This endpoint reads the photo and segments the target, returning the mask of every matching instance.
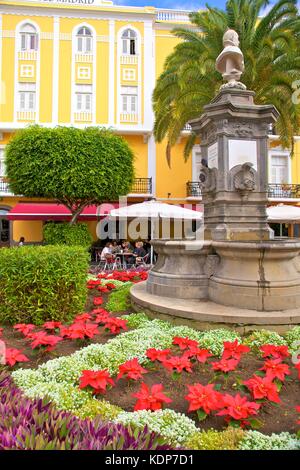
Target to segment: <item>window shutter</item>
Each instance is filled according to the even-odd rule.
[[[86,52],[91,52],[92,48],[92,41],[91,37],[86,37]]]
[[[31,111],[32,110],[34,109],[34,104],[35,98],[34,100],[35,96],[34,93],[29,93],[29,98],[28,96],[29,100],[28,107]]]
[[[91,94],[86,94],[86,105],[85,109],[86,111],[90,111],[91,109]]]
[[[123,54],[127,54],[127,46],[128,42],[127,39],[123,39],[122,44],[123,42],[122,51],[123,49]]]
[[[77,94],[77,110],[80,111],[81,111],[82,107],[82,94]]]
[[[77,42],[78,47],[78,49],[77,47],[78,52],[82,52],[82,48],[83,50],[82,46],[83,44],[82,37],[78,37],[78,44]]]
[[[21,34],[21,50],[26,50],[26,34]]]
[[[24,110],[25,108],[25,93],[23,92],[21,93],[20,94],[20,110]]]

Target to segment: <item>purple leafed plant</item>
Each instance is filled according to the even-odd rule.
[[[120,424],[104,423],[99,419],[89,420],[82,420],[67,412],[56,410],[49,401],[38,399],[33,400],[26,398],[16,386],[8,375],[0,374],[0,450],[9,450],[13,449],[26,450],[150,450],[166,450],[171,449],[162,437],[144,428],[143,430],[126,427]]]

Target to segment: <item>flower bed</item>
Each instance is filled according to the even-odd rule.
[[[118,317],[105,309],[108,297],[122,291],[124,283],[133,282],[121,274],[123,281],[119,279],[90,277],[88,281],[90,296],[86,312],[77,316],[71,325],[63,325],[45,322],[42,333],[22,325],[17,334],[27,334],[26,341],[37,342],[40,348],[55,348],[56,354],[64,344],[77,344],[77,348],[72,354],[47,361],[36,369],[19,369],[11,373],[15,382],[30,399],[47,397],[60,410],[68,411],[81,418],[100,419],[144,429],[145,424],[149,430],[160,434],[171,445],[200,449],[215,448],[264,449],[275,448],[290,449],[299,447],[299,441],[296,436],[299,426],[296,409],[299,405],[299,364],[296,345],[300,335],[299,328],[292,329],[285,337],[266,331],[254,332],[244,338],[232,330],[220,329],[208,331],[198,331],[185,326],[176,326],[161,320],[151,320],[143,313],[125,315]],[[85,342],[98,341],[78,349],[78,341]],[[56,344],[44,344],[45,340]]]

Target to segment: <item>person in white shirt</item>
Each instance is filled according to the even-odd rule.
[[[112,255],[112,245],[111,243],[107,243],[105,247],[103,249],[101,253],[101,260],[106,260],[106,259],[111,257]]]

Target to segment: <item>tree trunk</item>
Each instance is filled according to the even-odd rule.
[[[82,211],[85,207],[87,205],[86,203],[81,205],[74,211],[75,210],[70,211],[72,212],[72,217],[69,223],[70,226],[75,225],[77,222],[78,218]]]

